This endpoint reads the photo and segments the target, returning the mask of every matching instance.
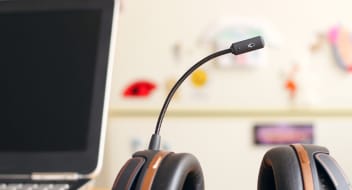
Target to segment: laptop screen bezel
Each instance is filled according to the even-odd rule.
[[[97,51],[97,60],[94,81],[94,87],[91,108],[91,117],[89,120],[87,148],[83,151],[40,152],[29,152],[25,153],[15,152],[0,152],[0,174],[29,174],[35,172],[71,172],[83,174],[89,174],[95,171],[99,160],[99,150],[102,138],[102,129],[103,117],[106,104],[105,94],[107,89],[107,79],[109,56],[114,4],[114,0],[48,0],[44,1],[40,0],[9,0],[7,1],[0,1],[0,13],[12,13],[42,11],[55,11],[92,10],[101,12],[101,20],[99,34],[99,39]]]

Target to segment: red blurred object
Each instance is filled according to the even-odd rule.
[[[128,97],[144,97],[149,96],[152,90],[156,88],[156,85],[153,83],[148,81],[140,80],[142,81],[137,81],[131,84],[124,90],[123,95],[123,96]]]
[[[294,98],[296,93],[297,89],[296,83],[292,80],[287,80],[285,85],[286,89],[290,92],[290,97],[293,98]]]

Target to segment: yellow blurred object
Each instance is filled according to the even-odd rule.
[[[204,70],[200,69],[197,69],[191,76],[191,81],[193,85],[197,87],[201,87],[205,85],[207,81],[207,74]]]

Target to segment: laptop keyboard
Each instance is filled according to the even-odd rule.
[[[66,190],[70,189],[70,188],[69,184],[63,184],[65,183],[59,184],[41,184],[21,183],[8,184],[0,183],[0,190]]]

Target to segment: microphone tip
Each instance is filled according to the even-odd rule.
[[[259,49],[263,48],[265,44],[263,39],[261,36],[257,36],[252,38],[237,42],[232,44],[230,48],[232,53],[235,55],[237,55],[245,53]]]

